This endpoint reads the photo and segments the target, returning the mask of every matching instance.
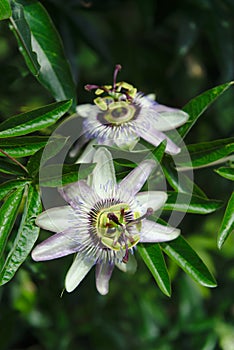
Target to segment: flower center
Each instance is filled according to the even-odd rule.
[[[95,229],[95,232],[99,238],[102,243],[105,247],[115,251],[125,250],[125,255],[122,262],[128,262],[128,249],[132,248],[138,243],[140,239],[141,221],[146,217],[152,214],[152,209],[149,208],[146,213],[146,214],[141,217],[139,212],[132,212],[128,204],[124,203],[118,203],[101,209],[96,213],[95,217],[93,216],[92,224]]]
[[[136,108],[134,107],[135,106],[124,101],[120,101],[118,102],[112,102],[108,105],[108,109],[105,111],[99,114],[98,119],[104,124],[120,125],[128,122],[134,118],[136,112]]]

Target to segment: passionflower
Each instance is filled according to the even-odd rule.
[[[163,132],[174,129],[184,124],[188,119],[188,114],[181,110],[165,106],[154,101],[153,95],[145,96],[129,83],[123,82],[116,82],[117,73],[121,69],[121,65],[116,65],[113,81],[113,85],[106,85],[102,86],[92,85],[86,85],[85,89],[89,91],[94,90],[97,96],[94,100],[94,104],[84,104],[76,107],[78,115],[84,118],[83,125],[83,129],[85,136],[89,139],[96,139],[98,144],[109,145],[114,145],[126,149],[132,150],[140,138],[144,139],[153,145],[158,146],[163,140],[167,140],[166,152],[173,155],[179,153],[181,149]]]
[[[59,188],[60,195],[64,198],[68,205],[48,209],[37,217],[36,224],[42,228],[56,233],[35,247],[32,253],[32,258],[36,261],[41,261],[55,259],[71,254],[76,253],[75,258],[66,276],[65,283],[66,291],[71,292],[76,288],[92,267],[96,264],[96,287],[100,294],[104,295],[108,293],[110,278],[115,265],[125,272],[134,272],[136,268],[136,261],[133,255],[134,249],[138,242],[156,242],[169,241],[176,238],[181,233],[178,229],[158,224],[148,218],[152,213],[163,206],[167,198],[166,192],[160,191],[139,192],[154,168],[156,163],[152,160],[144,160],[121,181],[117,183],[111,154],[106,148],[100,147],[94,155],[95,168],[87,180],[81,180]]]

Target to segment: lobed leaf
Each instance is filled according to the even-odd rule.
[[[24,169],[18,165],[14,163],[10,160],[6,158],[6,159],[3,158],[2,160],[0,157],[0,170],[2,173],[14,175],[25,175],[27,174],[25,170],[24,172]]]
[[[18,188],[22,188],[26,186],[29,182],[29,180],[11,180],[1,184],[0,187],[0,200],[1,200],[10,192]]]
[[[13,227],[15,220],[17,216],[20,204],[22,200],[24,189],[24,187],[20,187],[11,193],[5,201],[1,207],[0,212],[0,269],[1,271],[1,267],[2,257],[7,240],[10,233]]]
[[[45,106],[38,109],[18,115],[12,117],[0,124],[0,138],[8,138],[8,137],[25,135],[44,128],[48,127],[56,122],[67,112],[71,105],[71,100],[66,101],[58,102]]]
[[[48,141],[48,137],[36,136],[30,137],[32,136],[27,136],[23,137],[11,137],[3,139],[0,139],[0,148],[4,151],[9,155],[15,158],[27,157],[28,156],[32,155],[42,148],[46,145]],[[0,156],[5,156],[1,153],[0,151]]]
[[[41,168],[40,176],[39,180],[40,186],[45,187],[56,187],[63,186],[69,183],[84,179],[91,173],[96,165],[96,163],[92,164],[87,163],[87,164],[84,163],[80,164],[65,165],[61,164],[49,165]]]
[[[230,198],[224,215],[220,229],[218,233],[217,242],[218,247],[220,250],[222,246],[230,234],[233,232],[234,228],[234,192],[233,192]]]
[[[188,168],[198,168],[203,167],[208,165],[209,166],[218,163],[218,161],[223,160],[227,157],[234,152],[234,138],[227,138],[229,139],[224,139],[201,143],[189,145],[186,146],[186,152],[189,151],[191,159],[190,163],[183,162],[183,148],[180,153],[176,158],[179,167]],[[179,162],[181,158],[182,162]]]
[[[190,194],[173,192],[168,192],[168,198],[163,208],[165,210],[184,212],[199,214],[208,214],[213,212],[222,207],[223,203],[222,201],[204,198],[204,197],[195,196],[195,195],[190,196]]]
[[[166,295],[169,296],[171,295],[171,287],[170,280],[168,272],[162,252],[160,247],[159,244],[143,244],[139,243],[137,247],[140,254],[142,258],[152,274],[162,292]]]
[[[9,18],[12,14],[11,8],[10,5],[9,0],[1,0],[0,5],[0,20],[3,20]]]
[[[228,167],[220,167],[220,168],[215,170],[216,173],[225,178],[230,180],[234,181],[234,168]]]
[[[13,0],[11,0],[12,17],[10,19],[10,27],[15,35],[18,43],[19,49],[23,56],[27,65],[32,73],[37,76],[39,72],[40,66],[38,62],[36,53],[33,51],[31,43],[31,34],[30,29],[27,22],[25,18],[23,6],[17,2]]]
[[[197,282],[202,285],[208,287],[216,287],[217,284],[214,278],[202,260],[181,235],[178,238],[170,242],[164,243],[160,243],[160,245],[166,254],[175,262],[191,277]]]
[[[30,29],[31,40],[33,51],[36,52],[38,61],[40,65],[40,68],[37,77],[40,83],[48,89],[54,98],[58,101],[69,99],[73,99],[73,111],[75,111],[76,101],[76,96],[75,85],[71,73],[70,67],[64,53],[64,49],[59,35],[47,11],[39,1],[29,1],[17,0],[23,7],[24,15]]]
[[[183,110],[189,114],[189,118],[187,122],[179,128],[177,130],[179,134],[182,138],[184,138],[198,119],[206,110],[209,106],[227,90],[232,86],[234,82],[230,82],[223,84],[213,88],[205,92],[191,100],[189,103],[184,106]]]
[[[0,272],[0,285],[4,284],[11,280],[20,266],[25,260],[30,252],[34,244],[38,237],[39,232],[40,228],[35,225],[35,219],[41,211],[41,205],[40,194],[38,191],[33,185],[29,185],[26,202],[25,202],[23,215],[21,221],[17,234],[12,247]]]

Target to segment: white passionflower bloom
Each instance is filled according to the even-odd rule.
[[[180,148],[168,138],[164,132],[174,129],[184,124],[188,119],[188,114],[181,110],[169,107],[159,104],[154,100],[153,95],[145,96],[137,91],[133,86],[125,82],[116,83],[116,78],[118,71],[122,68],[118,64],[115,69],[113,86],[108,86],[86,85],[86,89],[90,91],[95,89],[95,94],[99,96],[94,100],[94,104],[84,104],[76,107],[78,115],[84,118],[83,125],[83,131],[88,139],[96,139],[97,143],[105,145],[115,145],[121,148],[126,148],[132,150],[140,137],[153,145],[158,146],[163,140],[167,140],[166,152],[173,155],[180,152]]]
[[[36,224],[42,228],[56,233],[35,247],[32,253],[32,258],[36,261],[56,259],[70,254],[77,253],[73,263],[66,276],[65,287],[68,292],[73,291],[79,284],[92,267],[96,264],[96,288],[103,295],[108,293],[110,278],[115,264],[123,271],[134,272],[136,269],[136,262],[133,253],[133,248],[140,242],[158,242],[169,241],[176,238],[181,232],[177,229],[161,225],[148,219],[153,212],[163,206],[167,198],[166,192],[159,191],[139,192],[155,166],[155,162],[151,160],[144,160],[121,181],[117,184],[111,153],[105,148],[99,148],[94,155],[94,161],[97,165],[87,181],[82,180],[65,186],[58,190],[68,205],[52,208],[45,211],[37,217]]]

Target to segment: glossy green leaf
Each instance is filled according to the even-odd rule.
[[[46,163],[46,161],[53,157],[57,154],[59,153],[66,143],[68,139],[67,137],[57,135],[55,136],[51,136],[48,141],[45,149],[41,149],[37,152],[31,157],[30,158],[27,164],[27,168],[30,174],[30,175],[35,176],[39,171],[41,166]]]
[[[37,76],[39,72],[40,66],[37,59],[37,55],[35,53],[32,48],[31,41],[31,34],[30,29],[26,21],[24,13],[23,6],[15,1],[11,0],[12,16],[10,19],[10,27],[14,33],[16,37],[18,43],[19,49],[23,56],[31,72],[36,76]]]
[[[28,156],[32,155],[42,148],[46,145],[48,141],[48,137],[34,136],[33,137],[29,136],[24,136],[26,137],[19,137],[0,139],[0,148],[4,151],[9,155],[15,158],[19,158]],[[0,156],[5,156],[1,153],[0,151]]]
[[[24,206],[24,210],[20,225],[12,247],[1,270],[0,275],[0,285],[7,283],[14,275],[20,266],[25,260],[30,252],[34,244],[38,237],[40,228],[35,225],[35,219],[41,211],[41,205],[40,194],[34,186],[30,185],[28,189],[27,198]]]
[[[220,168],[215,170],[216,173],[225,178],[230,180],[234,181],[234,168],[228,167],[220,167]]]
[[[70,67],[64,53],[64,49],[58,33],[47,11],[39,1],[19,1],[23,7],[24,15],[30,29],[31,34],[32,48],[36,52],[38,61],[40,65],[39,73],[37,77],[41,84],[46,87],[57,101],[68,99],[73,99],[73,111],[75,110],[76,102],[76,94],[74,82],[72,78]]]
[[[166,178],[168,182],[175,191],[180,192],[191,194],[193,193],[195,195],[200,197],[207,198],[206,194],[204,192],[200,187],[195,184],[189,176],[184,174],[183,172],[179,171],[173,166],[172,162],[165,160],[162,164],[163,171]]]
[[[220,250],[222,246],[228,237],[234,230],[234,192],[233,192],[229,200],[224,216],[222,222],[221,227],[218,234],[217,243]]]
[[[184,106],[183,110],[189,114],[189,120],[183,125],[179,128],[178,127],[178,132],[181,137],[184,138],[195,123],[198,119],[213,102],[218,98],[227,90],[233,85],[233,82],[229,82],[218,86],[207,91],[198,96],[193,99],[187,104]]]
[[[161,163],[163,156],[165,152],[166,146],[166,142],[164,139],[164,141],[160,143],[158,147],[153,150],[152,151],[153,156],[154,156],[159,163]]]
[[[197,282],[204,286],[209,287],[214,287],[217,285],[214,278],[202,260],[181,235],[178,238],[170,242],[160,244],[166,254],[174,261],[191,277]]]
[[[186,146],[186,152],[189,152],[191,159],[190,163],[183,162],[183,148],[180,153],[176,158],[177,163],[179,167],[186,168],[196,168],[208,166],[213,165],[219,162],[220,160],[223,161],[231,154],[234,152],[234,138],[224,139],[216,140],[211,142],[207,142],[189,145]],[[179,161],[182,160],[182,162]]]
[[[6,19],[10,17],[12,13],[10,5],[9,0],[1,0],[0,3],[0,20],[2,20]]]
[[[24,188],[22,187],[21,187],[10,194],[1,207],[0,212],[0,262],[2,261],[1,257],[2,257],[3,252],[9,235],[13,227],[15,220],[17,216],[19,207],[22,200]],[[0,269],[1,271],[1,267],[0,265]]]
[[[26,186],[29,182],[29,180],[9,180],[11,181],[6,181],[6,182],[1,184],[0,187],[0,200],[1,200],[10,192],[18,188],[22,188]]]
[[[165,210],[184,212],[200,214],[208,214],[213,212],[222,207],[223,203],[222,201],[204,198],[205,197],[200,197],[193,195],[191,196],[185,193],[169,192],[168,193],[168,198],[163,208]]]
[[[67,112],[71,105],[71,100],[65,101],[53,103],[35,110],[18,115],[12,117],[0,124],[0,138],[8,138],[8,137],[25,135],[33,132],[47,127],[53,124],[57,121]]]
[[[158,285],[161,290],[165,295],[170,296],[171,294],[171,287],[170,280],[164,258],[160,247],[159,244],[138,244],[137,248],[139,253],[155,279]]]
[[[0,158],[0,172],[7,174],[18,175],[25,175],[27,174],[25,170],[18,165],[14,163],[10,160],[6,158],[7,159]]]
[[[96,164],[82,163],[83,164],[61,165],[63,164],[54,165],[50,165],[43,167],[40,172],[39,184],[43,187],[56,187],[60,186],[83,179],[87,178],[87,176],[91,173],[94,168]]]

